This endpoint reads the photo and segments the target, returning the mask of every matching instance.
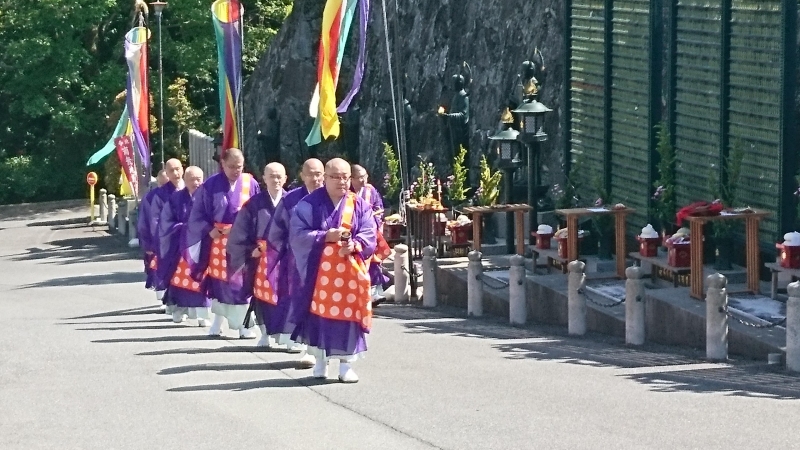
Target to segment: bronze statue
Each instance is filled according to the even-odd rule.
[[[449,111],[446,111],[444,107],[440,107],[438,112],[440,116],[445,117],[448,131],[448,145],[447,160],[451,164],[461,145],[466,149],[469,155],[469,123],[470,117],[469,96],[466,90],[467,81],[463,75],[459,74],[454,74],[452,78],[454,94],[450,103]]]

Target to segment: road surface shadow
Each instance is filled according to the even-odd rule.
[[[167,322],[172,323],[172,319],[168,317],[165,317],[161,319],[135,320],[125,321],[98,321],[76,322],[64,322],[56,323],[56,325],[102,325],[125,324],[133,324],[156,323],[165,323]]]
[[[142,337],[136,338],[118,338],[95,340],[90,342],[97,343],[111,344],[116,343],[149,343],[172,342],[197,341],[220,340],[221,338],[214,336],[209,336],[204,334],[202,335],[176,336]]]
[[[185,324],[172,323],[168,324],[149,326],[148,325],[136,326],[103,327],[88,328],[76,328],[76,330],[83,331],[125,331],[148,330],[172,330],[185,329],[198,328],[185,325]]]
[[[306,378],[295,379],[291,378],[284,378],[260,380],[242,382],[186,386],[167,389],[168,392],[194,392],[217,391],[231,391],[235,392],[269,388],[301,388],[319,386],[334,384],[341,384],[338,380],[332,379],[317,379],[310,376]]]
[[[212,363],[181,366],[164,369],[158,372],[159,375],[165,375],[182,374],[203,371],[246,371],[255,370],[259,371],[270,370],[281,370],[294,369],[298,368],[298,362],[294,360],[288,360],[286,361],[269,362],[253,364],[218,364]]]
[[[580,337],[568,336],[565,327],[535,324],[524,328],[511,327],[497,317],[463,320],[448,320],[446,309],[424,309],[406,306],[380,310],[381,316],[397,320],[411,333],[437,334],[495,340],[519,340],[519,342],[499,342],[491,345],[509,359],[524,360],[554,361],[585,366],[620,369],[618,376],[647,385],[654,392],[720,393],[737,396],[782,399],[800,399],[800,376],[788,372],[780,366],[770,366],[763,362],[731,359],[722,367],[699,366],[708,362],[702,350],[648,343],[640,347],[630,347],[620,338],[593,333]]]
[[[158,306],[147,306],[145,307],[141,307],[105,312],[81,316],[70,317],[61,319],[62,320],[75,320],[88,319],[123,316],[134,316],[156,314],[165,315],[164,311]],[[162,320],[161,318],[156,320]],[[122,323],[128,323],[127,321]]]
[[[11,259],[15,261],[39,261],[57,264],[66,264],[86,262],[108,262],[126,259],[138,259],[141,250],[128,248],[117,236],[101,233],[97,233],[84,237],[77,237],[53,240],[45,243],[48,248],[32,247],[26,249],[27,253],[18,254]]]
[[[219,353],[254,353],[267,352],[271,350],[264,350],[259,347],[229,346],[225,346],[217,348],[183,348],[147,351],[134,354],[137,356],[153,356],[176,355],[216,354]]]
[[[13,290],[20,290],[49,287],[83,286],[88,285],[123,284],[136,283],[140,283],[144,282],[144,274],[137,272],[112,272],[108,273],[85,275],[71,277],[53,278],[43,281],[20,286]]]

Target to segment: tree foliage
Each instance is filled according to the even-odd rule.
[[[43,195],[48,199],[73,198],[84,194],[85,160],[107,141],[119,114],[113,100],[125,87],[126,68],[123,49],[123,37],[133,24],[133,0],[41,0],[34,2],[13,2],[0,0],[0,40],[4,48],[0,55],[0,164],[5,168],[0,179],[0,191],[9,191],[10,183],[19,183],[18,177],[5,176],[7,171],[21,171],[20,167],[32,166],[38,169],[26,172],[38,177],[45,172],[47,180],[39,179],[40,184],[49,186],[46,193],[33,195],[17,194],[1,202],[33,201]],[[190,126],[210,133],[219,126],[216,49],[209,0],[182,0],[169,3],[162,16],[162,39],[165,115],[164,120],[165,148],[171,137],[170,153],[177,156],[180,133]],[[291,9],[292,0],[242,0],[245,11],[245,46],[242,72],[248,76]],[[158,118],[158,27],[155,16],[151,11],[148,24],[152,31],[150,42],[150,89],[156,104],[151,111]],[[171,96],[165,89],[172,85],[183,86]],[[153,149],[159,149],[158,134],[150,137]],[[161,124],[153,123],[150,129],[155,129]],[[23,156],[22,160],[8,161]]]

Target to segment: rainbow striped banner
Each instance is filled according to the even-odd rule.
[[[359,92],[364,70],[366,53],[366,29],[369,13],[369,0],[327,0],[324,10],[318,60],[318,81],[313,94],[309,109],[310,116],[315,118],[315,122],[306,140],[308,146],[319,144],[323,138],[338,137],[340,133],[339,113],[346,112],[355,95]],[[336,90],[345,48],[357,9],[359,13],[359,52],[352,85],[350,90],[340,105],[336,105]]]
[[[126,61],[128,66],[126,106],[130,121],[130,130],[133,136],[133,142],[141,159],[144,169],[143,173],[149,173],[150,169],[149,126],[149,116],[148,57],[147,41],[150,33],[146,27],[133,27],[125,36],[124,48]]]
[[[243,39],[242,18],[244,10],[241,4],[235,0],[217,0],[212,5],[211,9],[217,44],[218,54],[219,91],[221,120],[223,131],[223,149],[235,147],[240,149],[240,135],[238,111],[239,98],[242,87],[242,45]]]

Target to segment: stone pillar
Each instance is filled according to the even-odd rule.
[[[483,313],[483,281],[482,252],[472,250],[468,254],[468,272],[467,289],[468,303],[467,308],[468,316],[481,317]]]
[[[577,260],[568,263],[568,333],[571,335],[585,335],[587,328],[586,321],[587,307],[583,292],[585,281],[585,263]]]
[[[108,199],[109,205],[107,222],[109,227],[109,231],[116,231],[117,225],[117,211],[116,196],[113,194],[109,194]]]
[[[726,360],[728,356],[728,318],[727,314],[728,296],[726,288],[727,280],[725,276],[718,273],[707,277],[708,288],[706,298],[706,353],[708,359],[717,360]]]
[[[395,254],[394,259],[394,273],[395,303],[405,303],[409,300],[406,294],[409,288],[409,275],[408,252],[408,247],[404,244],[399,244],[394,247]]]
[[[511,325],[525,325],[527,320],[527,305],[525,264],[525,258],[520,255],[513,255],[510,259],[511,266],[509,272],[509,319]]]
[[[100,197],[99,202],[99,213],[97,221],[98,222],[102,223],[106,221],[107,215],[108,205],[108,201],[107,190],[103,188],[99,190]]]
[[[135,239],[138,240],[138,232],[137,228],[138,218],[138,207],[128,211],[128,238],[131,242]]]
[[[626,269],[626,299],[625,303],[626,339],[626,344],[637,345],[642,345],[645,341],[645,290],[644,281],[642,277],[643,273],[640,267],[633,266]]]
[[[794,282],[789,284],[787,289],[789,298],[788,298],[786,310],[786,368],[791,371],[800,372],[800,282]]]
[[[426,246],[423,250],[423,301],[422,303],[424,307],[437,307],[437,269],[438,265],[437,258],[437,250],[432,246]]]
[[[128,217],[128,201],[124,199],[120,202],[117,217],[117,232],[123,236],[127,236]]]

